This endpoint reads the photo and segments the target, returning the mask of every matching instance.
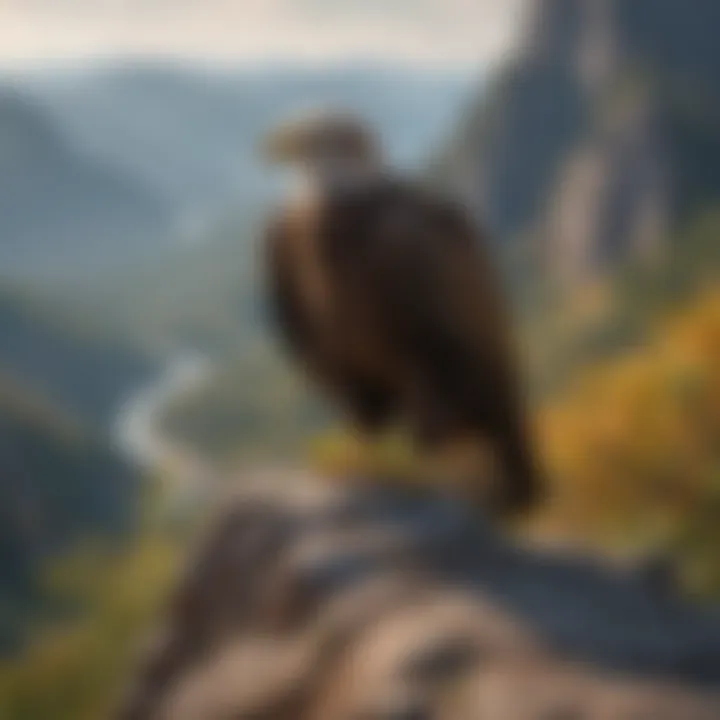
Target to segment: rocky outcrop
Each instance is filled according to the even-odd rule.
[[[690,608],[665,589],[627,571],[607,568],[593,561],[512,544],[450,499],[383,489],[329,487],[306,475],[279,472],[254,478],[251,487],[229,500],[182,585],[119,717],[128,720],[310,719],[315,720],[418,718],[457,720],[624,719],[711,720],[720,716],[720,614]]]
[[[507,244],[526,236],[532,245],[533,256],[547,258],[571,279],[582,280],[626,262],[651,256],[672,236],[674,229],[720,197],[720,48],[715,38],[720,19],[720,5],[710,0],[638,0],[536,0],[525,40],[515,58],[501,71],[458,132],[439,165],[439,177],[465,191],[496,235]]]

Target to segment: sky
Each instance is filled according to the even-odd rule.
[[[500,58],[516,38],[525,0],[0,0],[0,64],[12,66],[84,59],[88,57],[128,55],[174,57],[238,64],[259,64],[273,62],[299,62],[308,64],[371,60],[432,67],[482,67]]]

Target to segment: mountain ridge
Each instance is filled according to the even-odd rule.
[[[585,0],[536,0],[524,44],[494,80],[484,98],[463,120],[457,133],[437,162],[436,174],[446,182],[461,188],[499,239],[500,245],[514,245],[524,237],[536,256],[557,264],[551,269],[575,284],[606,273],[629,262],[644,262],[662,253],[670,238],[699,212],[720,198],[720,109],[716,90],[720,76],[720,51],[712,35],[720,20],[719,6],[707,0],[636,2]]]
[[[166,229],[168,215],[162,203],[142,186],[73,146],[36,102],[25,91],[12,87],[1,87],[0,92],[0,255],[3,275],[15,279],[21,276],[52,276],[93,271],[96,267],[109,265],[120,256],[143,251],[148,238],[158,239]]]

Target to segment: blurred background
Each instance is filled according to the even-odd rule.
[[[462,195],[488,229],[511,302],[532,400],[538,444],[555,492],[533,523],[533,532],[614,554],[659,553],[676,561],[685,592],[705,603],[720,599],[720,6],[712,0],[188,0],[0,0],[0,719],[91,720],[102,717],[125,676],[138,637],[153,617],[197,524],[199,509],[227,470],[288,458],[338,470],[358,462],[333,417],[285,363],[264,320],[261,278],[257,265],[258,232],[278,185],[256,157],[256,141],[268,125],[301,106],[331,105],[354,110],[378,127],[395,166]]]

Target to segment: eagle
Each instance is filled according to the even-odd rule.
[[[409,428],[418,448],[430,452],[455,447],[491,449],[499,471],[490,490],[469,472],[466,490],[497,514],[514,514],[532,508],[539,496],[540,484],[526,424],[526,414],[509,324],[498,275],[489,257],[484,234],[464,204],[388,168],[377,136],[358,118],[347,112],[324,111],[285,121],[270,132],[264,145],[268,160],[296,169],[302,181],[269,219],[265,239],[269,307],[287,344],[308,375],[329,395],[362,433],[371,436],[398,422]]]

